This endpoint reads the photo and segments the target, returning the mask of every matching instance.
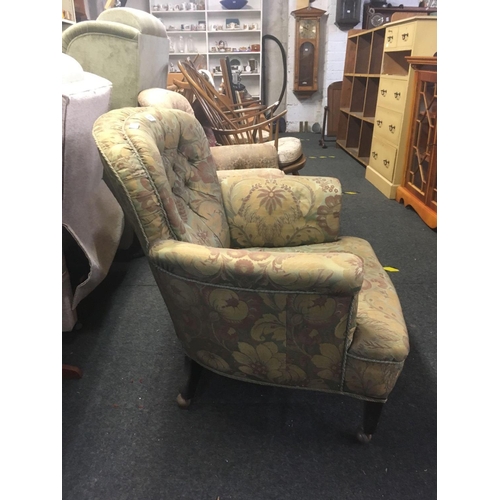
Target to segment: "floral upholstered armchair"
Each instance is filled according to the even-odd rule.
[[[363,422],[356,434],[363,443],[370,440],[383,407],[401,372],[409,350],[407,330],[395,289],[368,242],[355,237],[339,236],[341,197],[341,185],[336,178],[286,176],[276,169],[244,171],[244,175],[227,175],[220,179],[203,129],[197,120],[183,111],[149,107],[112,110],[95,121],[93,133],[103,162],[107,180],[136,231],[168,310],[176,332],[190,361],[191,373],[177,400],[180,407],[188,407],[203,368],[243,381],[286,387],[294,387],[347,395],[366,401]]]

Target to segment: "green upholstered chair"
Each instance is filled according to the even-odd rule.
[[[370,440],[381,412],[401,372],[409,350],[407,330],[396,291],[369,243],[361,238],[339,235],[342,194],[340,182],[336,178],[277,175],[277,169],[244,171],[244,175],[230,175],[221,179],[202,127],[196,119],[183,111],[146,107],[110,111],[96,120],[93,132],[103,163],[107,179],[128,218],[133,224],[169,313],[177,335],[190,361],[191,376],[177,398],[179,406],[188,407],[194,395],[197,381],[203,369],[246,382],[343,394],[365,401],[363,422],[356,434],[363,443]]]
[[[112,83],[111,99],[109,109],[114,109],[130,106],[137,106],[139,92],[151,88],[166,88],[169,58],[169,43],[165,27],[160,20],[150,13],[137,9],[125,7],[117,7],[105,10],[94,20],[80,22],[66,29],[62,34],[62,52],[72,57],[81,64],[84,71],[103,77]],[[130,225],[126,223],[120,244],[120,250],[133,249],[133,232]]]
[[[111,97],[110,109],[137,105],[137,96],[143,90],[155,87],[166,88],[169,58],[169,44],[165,27],[160,20],[151,14],[138,9],[123,7],[118,7],[103,11],[96,20],[83,21],[68,28],[62,33],[62,52],[71,56],[79,62],[85,71],[98,75],[109,80],[113,86]]]

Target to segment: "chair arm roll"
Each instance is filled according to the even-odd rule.
[[[171,240],[165,240],[150,248],[149,259],[153,266],[176,276],[220,287],[246,289],[254,291],[274,291],[294,293],[298,292],[305,293],[355,296],[360,290],[363,282],[364,272],[362,259],[353,254],[341,252],[310,253],[273,251],[265,249],[238,249],[218,248]]]
[[[278,156],[276,149],[272,143],[263,143],[259,144],[245,144],[237,145],[215,146],[210,149],[215,162],[217,170],[228,170],[258,168],[274,168],[279,169]]]

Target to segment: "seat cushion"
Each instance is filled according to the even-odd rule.
[[[261,144],[252,144],[224,145],[210,148],[217,166],[217,170],[231,170],[240,169],[263,168],[273,168],[280,171],[278,161],[276,149],[272,143],[265,143]]]
[[[283,167],[291,164],[298,160],[302,154],[302,148],[300,139],[293,137],[283,137],[278,139],[278,157],[279,165]]]

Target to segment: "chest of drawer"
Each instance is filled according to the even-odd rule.
[[[407,80],[395,79],[384,77],[380,77],[379,91],[377,101],[377,107],[382,106],[389,109],[403,113],[404,111],[407,95]]]
[[[390,182],[392,182],[395,164],[396,162],[397,148],[394,146],[378,138],[374,135],[372,141],[369,165],[377,172]]]
[[[378,107],[376,113],[374,125],[374,136],[381,138],[397,146],[401,135],[402,114],[396,111],[381,107]]]

